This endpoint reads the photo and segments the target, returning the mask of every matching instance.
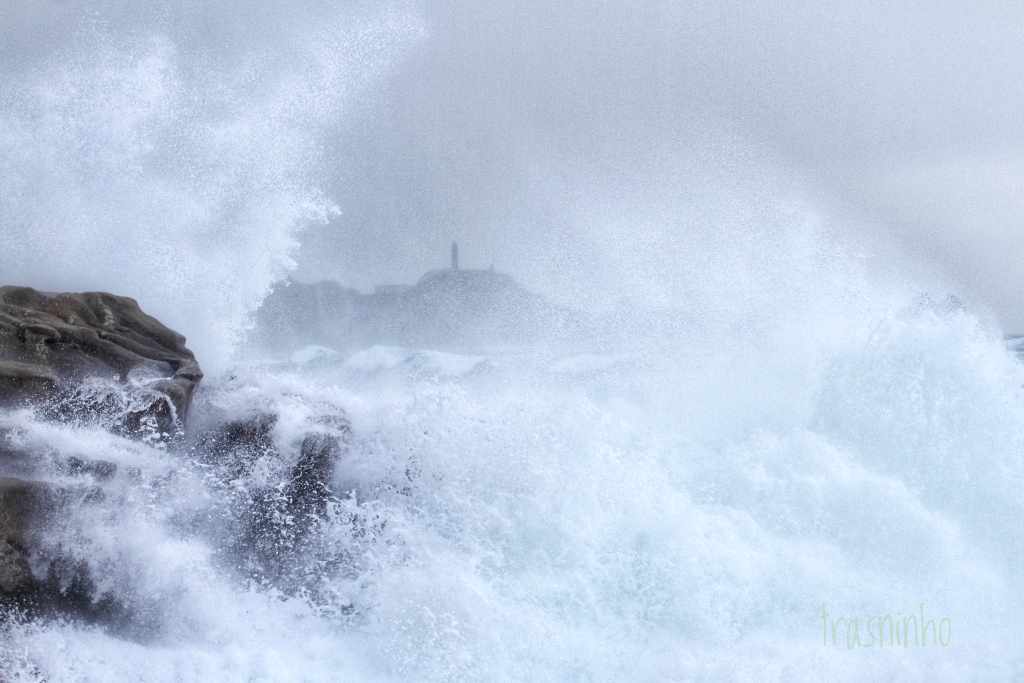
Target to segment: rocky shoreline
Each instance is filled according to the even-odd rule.
[[[119,428],[132,432],[145,429],[170,434],[185,421],[195,387],[203,375],[193,355],[185,346],[185,338],[144,313],[134,299],[99,292],[51,294],[24,287],[0,286],[0,407],[43,403],[62,411],[92,411],[112,417]],[[88,400],[88,393],[98,396],[106,390],[106,400]],[[115,393],[121,394],[120,405],[112,404]]]
[[[258,461],[282,462],[277,480],[237,490],[225,485],[218,519],[206,520],[206,527],[217,530],[219,549],[249,578],[287,593],[304,590],[302,558],[310,553],[306,539],[332,499],[331,482],[335,465],[347,444],[348,425],[343,416],[336,416],[329,425],[312,427],[292,454],[283,458],[271,434],[278,416],[264,411],[220,424],[205,421],[200,428],[190,428],[188,416],[203,373],[182,336],[143,312],[133,299],[99,292],[53,294],[11,286],[0,288],[0,418],[27,409],[35,419],[62,425],[99,427],[117,437],[165,450],[185,466],[206,467],[214,483],[237,482],[248,475]],[[131,485],[131,473],[122,473],[114,463],[40,451],[18,440],[9,420],[0,424],[0,620],[14,613],[31,616],[46,614],[98,623],[137,637],[146,630],[144,612],[95,591],[96,582],[83,559],[48,539],[105,496],[104,483],[120,477]]]

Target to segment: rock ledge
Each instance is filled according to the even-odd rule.
[[[97,396],[97,380],[109,391],[119,389],[126,397],[120,426],[131,430],[147,419],[153,428],[167,433],[184,422],[195,386],[203,375],[192,353],[184,346],[185,338],[142,311],[134,299],[97,292],[53,294],[26,287],[0,286],[0,407],[10,407],[35,401],[82,396],[83,383],[91,382],[92,396]],[[103,410],[103,399],[90,408],[87,401],[78,401],[76,408]]]

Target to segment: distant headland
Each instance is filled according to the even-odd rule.
[[[309,344],[317,344],[340,350],[353,350],[378,344],[460,350],[532,342],[545,335],[560,336],[580,329],[582,322],[580,315],[527,290],[507,274],[488,269],[460,269],[458,245],[452,242],[450,268],[427,271],[414,285],[383,284],[376,286],[372,294],[363,294],[333,281],[305,284],[290,280],[281,283],[272,291],[256,314],[250,341],[267,351],[284,352]]]

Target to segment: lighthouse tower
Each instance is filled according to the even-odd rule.
[[[458,248],[457,243],[453,240],[451,250],[451,268],[454,272],[459,270],[458,253]]]

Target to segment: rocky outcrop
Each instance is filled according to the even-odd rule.
[[[59,544],[45,538],[75,514],[75,510],[95,499],[102,499],[103,493],[95,486],[59,486],[51,483],[0,477],[0,621],[5,614],[16,613],[25,616],[50,616],[62,619],[83,620],[92,623],[102,623],[115,632],[120,629],[132,629],[137,632],[145,625],[145,615],[137,615],[111,596],[97,596],[87,563],[62,550]]]
[[[115,427],[132,433],[144,429],[157,434],[173,433],[185,420],[195,386],[203,375],[192,353],[184,346],[185,338],[142,311],[134,299],[96,292],[52,294],[25,287],[0,287],[0,407],[31,403],[46,403],[62,416],[90,414],[104,418]]]
[[[0,286],[0,409],[30,406],[43,418],[96,423],[118,433],[144,440],[167,440],[182,429],[201,371],[183,337],[143,312],[135,300],[99,292],[53,294],[24,287]],[[2,428],[0,432],[0,492],[0,607],[12,601],[23,606],[49,605],[65,614],[93,615],[101,608],[109,612],[114,608],[96,604],[90,596],[90,579],[85,569],[66,557],[41,554],[44,539],[52,525],[75,514],[67,509],[67,500],[88,500],[93,493],[80,487],[112,478],[118,469],[112,463],[25,449]],[[48,483],[37,478],[81,479],[84,484]]]
[[[32,545],[28,537],[30,530],[42,504],[45,491],[45,484],[23,481],[19,479],[0,477],[0,596],[23,594],[37,587],[38,582],[33,576],[29,563],[28,549]]]
[[[337,501],[331,484],[335,466],[347,448],[350,428],[345,418],[322,419],[302,437],[301,443],[278,444],[274,434],[277,416],[261,412],[243,420],[233,421],[197,435],[191,450],[193,458],[202,463],[213,485],[220,488],[223,503],[213,511],[219,518],[200,526],[220,530],[224,537],[211,543],[221,547],[229,565],[260,585],[269,583],[287,595],[316,585],[325,566],[338,560],[335,552],[319,547],[323,540],[316,530],[320,521],[328,516],[328,506]]]

